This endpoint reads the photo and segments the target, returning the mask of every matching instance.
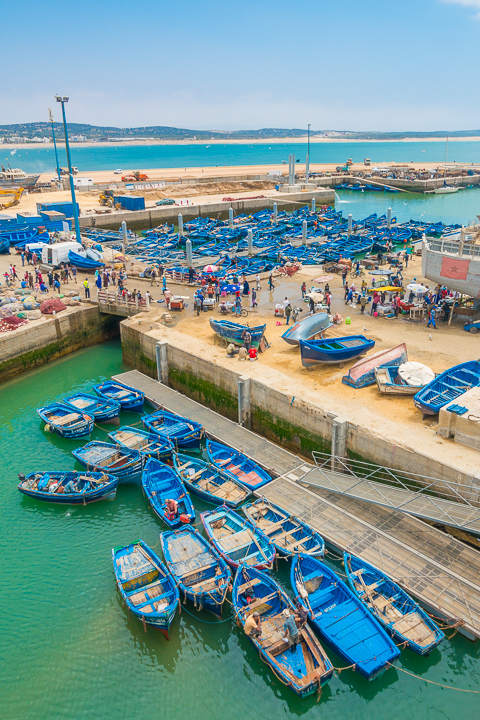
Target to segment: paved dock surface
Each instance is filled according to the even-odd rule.
[[[464,624],[460,631],[473,639],[480,636],[480,553],[459,541],[407,514],[322,489],[302,486],[299,482],[316,468],[292,453],[244,428],[170,388],[136,371],[131,371],[118,375],[114,378],[144,392],[147,399],[153,403],[202,423],[208,435],[241,450],[271,471],[276,478],[256,494],[265,496],[306,521],[321,533],[329,545],[340,551],[347,550],[380,568],[407,589],[434,613],[451,621],[462,620]]]

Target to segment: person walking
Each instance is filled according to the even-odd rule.
[[[217,280],[215,286],[215,302],[218,304],[220,300],[220,285],[218,279]]]
[[[34,282],[32,273],[29,273],[28,276],[28,280],[29,288],[33,290],[34,286]]]
[[[256,288],[257,292],[261,290],[260,281],[260,276],[258,273],[256,276]]]
[[[96,285],[98,290],[101,290],[102,288],[102,279],[100,275],[98,275],[96,279]]]
[[[151,286],[153,286],[155,284],[157,275],[155,268],[153,266],[151,273],[150,280],[151,278]]]
[[[199,316],[202,308],[202,303],[199,296],[197,294],[194,299],[194,311],[196,311],[197,316]]]
[[[88,278],[85,278],[84,282],[83,282],[85,294],[85,299],[90,298],[90,289],[89,282]],[[101,279],[100,281],[100,288],[101,286]]]
[[[255,288],[252,288],[251,296],[251,300],[252,306],[253,307],[255,308],[257,305],[257,292]]]
[[[372,306],[371,310],[370,315],[374,315],[376,312],[377,307],[379,300],[379,296],[377,292],[375,292],[373,298],[372,302]]]
[[[286,319],[286,325],[289,325],[290,318],[292,311],[292,309],[290,303],[289,303],[285,306],[284,311],[284,312]]]
[[[304,281],[301,286],[302,298],[303,299],[305,298],[307,286],[306,288],[306,282]]]
[[[275,287],[274,283],[273,282],[273,274],[271,270],[269,276],[268,280],[269,286],[269,290],[272,291]]]
[[[345,302],[348,296],[349,288],[348,282],[345,282],[344,287],[344,296]]]
[[[21,256],[22,266],[26,265],[25,264],[25,254],[22,250]]]
[[[429,312],[429,320],[427,326],[428,327],[432,326],[433,328],[437,329],[436,323],[435,320],[435,308],[436,307],[432,306]]]
[[[327,311],[329,315],[331,311],[331,296],[330,292],[327,292],[325,296],[325,298],[327,306]]]
[[[193,283],[194,275],[194,271],[193,267],[189,267],[188,272],[189,273],[188,278],[188,283],[191,284]]]
[[[241,335],[241,338],[248,353],[249,349],[250,350],[252,338],[251,334],[248,329],[249,328],[245,328]]]
[[[342,271],[342,284],[344,287],[346,283],[347,271],[347,270],[345,266]]]
[[[367,297],[363,293],[361,297],[360,300],[360,313],[363,314],[364,314],[367,303]]]

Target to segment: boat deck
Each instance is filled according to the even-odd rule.
[[[168,387],[136,371],[129,371],[113,378],[145,392],[146,399],[158,406],[162,405],[170,410],[202,423],[209,436],[237,448],[279,477],[255,492],[256,496],[264,496],[290,513],[294,514],[319,531],[329,545],[340,551],[347,550],[378,567],[410,592],[435,614],[453,621],[464,621],[460,631],[472,639],[480,638],[480,553],[439,530],[406,513],[319,488],[306,488],[299,484],[307,473],[317,470],[315,466]]]

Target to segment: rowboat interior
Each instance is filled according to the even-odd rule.
[[[131,552],[123,554],[119,553],[116,558],[117,575],[129,602],[134,606],[136,611],[141,610],[142,614],[146,615],[163,611],[168,607],[171,601],[172,591],[165,586],[165,576],[160,574],[159,569],[154,566],[140,545],[136,545]]]
[[[265,483],[265,479],[254,470],[247,472],[243,469],[242,465],[233,463],[231,457],[223,460],[216,460],[217,464],[236,477],[241,482],[243,482],[251,486]]]
[[[44,410],[44,414],[48,419],[51,424],[63,427],[75,427],[79,423],[83,424],[85,420],[82,414],[68,411],[66,407],[66,414],[59,414],[57,413],[62,412],[57,408],[51,411],[47,410]]]
[[[178,536],[169,536],[168,543],[169,563],[174,574],[189,590],[197,594],[215,591],[224,592],[228,580],[225,576],[217,560],[210,550],[206,549],[204,544],[193,534],[182,533]]]
[[[131,431],[121,431],[116,432],[114,439],[129,449],[142,450],[146,450],[158,444],[158,439],[151,441],[150,438],[142,434]]]
[[[243,509],[248,518],[275,544],[283,551],[288,553],[297,552],[302,552],[309,553],[323,550],[322,547],[318,542],[315,536],[307,532],[305,528],[295,517],[284,514],[283,517],[279,510],[272,508],[266,500]]]
[[[210,523],[210,528],[215,539],[217,540],[223,551],[233,562],[241,562],[250,565],[257,565],[269,561],[265,555],[250,529],[242,526],[234,522],[233,518],[224,516]]]
[[[132,458],[118,450],[91,448],[82,453],[82,460],[89,465],[98,467],[107,468],[111,470],[119,469],[133,463],[131,462],[136,462],[136,458]]]
[[[200,489],[213,495],[221,500],[237,503],[248,497],[249,493],[247,490],[242,488],[234,482],[223,477],[215,472],[212,475],[212,469],[209,467],[203,467],[199,470],[195,472],[194,468],[189,467],[191,463],[187,462],[177,468],[182,478],[185,477],[191,483],[195,485]]]

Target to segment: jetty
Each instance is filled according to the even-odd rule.
[[[274,479],[255,494],[267,498],[308,523],[322,534],[329,548],[339,552],[347,550],[381,569],[413,595],[435,616],[445,620],[472,641],[480,636],[480,553],[467,545],[413,516],[401,511],[305,484],[317,466],[215,412],[167,386],[137,371],[133,370],[114,376],[115,379],[144,392],[147,400],[155,407],[162,407],[202,423],[208,436],[242,451],[268,470]]]

